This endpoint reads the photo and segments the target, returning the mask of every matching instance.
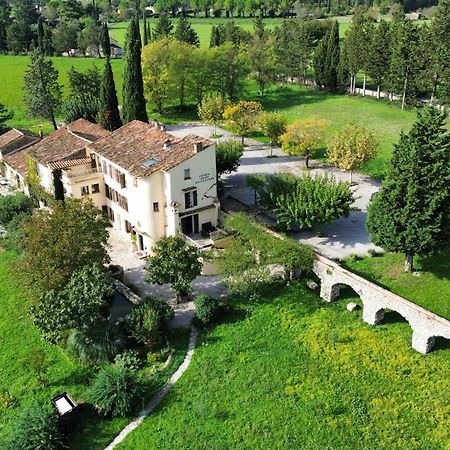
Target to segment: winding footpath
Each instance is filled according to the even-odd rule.
[[[192,325],[187,354],[182,363],[168,381],[155,395],[147,406],[139,413],[138,417],[127,425],[105,449],[106,450],[112,450],[124,440],[126,436],[138,427],[154,410],[171,389],[175,383],[176,383],[186,370],[190,364],[194,351],[198,334],[197,329]]]

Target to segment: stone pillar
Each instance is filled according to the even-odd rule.
[[[365,322],[369,324],[374,325],[381,323],[383,321],[385,312],[383,308],[381,308],[375,304],[367,302],[363,302],[363,313],[362,317]]]
[[[336,299],[339,295],[339,285],[330,283],[331,282],[322,281],[321,284],[320,293],[320,297],[324,300],[328,302],[331,302]]]
[[[417,351],[423,354],[430,352],[433,347],[435,343],[435,337],[427,334],[420,331],[413,330],[412,341],[412,347]]]

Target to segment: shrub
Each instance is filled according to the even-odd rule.
[[[58,427],[58,418],[56,412],[46,405],[35,403],[24,411],[15,421],[9,437],[2,446],[5,450],[56,450],[61,448],[63,444],[61,434]]]
[[[9,195],[2,197],[0,195],[0,224],[5,226],[9,224],[15,217],[21,214],[30,215],[33,207],[33,203],[29,197],[22,193],[18,193],[13,195]]]
[[[138,342],[142,343],[152,349],[158,347],[161,343],[163,335],[168,323],[174,314],[173,309],[163,300],[152,297],[147,297],[144,301],[131,312],[127,317],[127,321],[131,334]]]
[[[71,331],[67,340],[67,349],[79,359],[95,364],[107,361],[111,361],[121,352],[125,349],[125,337],[121,334],[120,329],[116,326],[111,325],[107,320],[98,323],[90,329],[74,330]]]
[[[217,177],[220,178],[224,174],[235,172],[238,168],[240,164],[240,158],[242,157],[244,150],[244,145],[236,141],[224,141],[216,145],[216,165]]]
[[[96,377],[86,396],[87,400],[91,402],[99,413],[104,416],[123,417],[131,413],[142,398],[142,388],[136,376],[131,370],[124,367],[112,365],[101,370]]]
[[[374,249],[370,248],[368,251],[368,255],[371,257],[375,257],[379,256],[379,253]]]
[[[203,295],[198,295],[195,299],[196,317],[200,322],[203,326],[211,325],[218,317],[220,309],[220,304],[219,300],[213,297],[202,294]]]
[[[135,371],[139,370],[143,364],[142,360],[139,355],[135,350],[128,350],[124,352],[117,355],[114,360],[114,364],[119,367],[122,367],[130,370]]]

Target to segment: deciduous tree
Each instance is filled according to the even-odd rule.
[[[235,172],[238,168],[240,164],[240,159],[243,155],[244,147],[241,143],[234,141],[224,141],[216,144],[216,165],[217,177],[220,178],[223,174],[228,173]]]
[[[280,137],[286,130],[286,119],[284,115],[280,113],[276,112],[263,112],[258,118],[258,124],[263,133],[270,139],[271,153],[272,157],[272,151],[274,146],[278,145]]]
[[[153,255],[148,258],[148,264],[147,268],[149,277],[148,281],[152,283],[161,284],[169,283],[177,295],[177,299],[187,296],[192,289],[192,283],[197,276],[201,274],[202,264],[200,261],[200,255],[197,249],[189,245],[179,236],[171,236],[159,240],[153,248]]]
[[[282,149],[289,154],[295,156],[304,156],[306,168],[309,168],[309,159],[314,156],[323,144],[325,131],[329,124],[326,120],[312,118],[310,119],[298,119],[286,127],[286,131],[281,137]]]
[[[224,112],[223,116],[231,130],[241,136],[242,143],[244,146],[244,138],[252,129],[256,127],[258,117],[263,110],[262,106],[259,102],[249,101],[242,101],[227,107]]]
[[[432,107],[418,112],[418,119],[407,134],[401,133],[400,140],[394,147],[393,155],[387,175],[382,188],[369,207],[367,225],[372,241],[386,250],[405,254],[405,271],[413,272],[413,255],[426,256],[439,250],[449,243],[450,237],[450,136],[445,126],[445,114]]]
[[[226,105],[226,103],[220,93],[213,93],[203,98],[198,107],[198,114],[201,120],[205,122],[214,126],[214,135],[216,135],[216,129],[217,125],[222,118]]]
[[[350,183],[352,183],[352,174],[355,170],[359,169],[362,165],[375,157],[377,149],[379,143],[375,136],[374,132],[365,126],[359,126],[354,123],[350,123],[345,129],[335,135],[331,142],[327,151],[327,157],[329,162],[342,169],[350,172]]]

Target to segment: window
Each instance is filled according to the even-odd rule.
[[[153,205],[153,210],[155,213],[159,212],[159,204],[158,202],[154,202]]]
[[[190,173],[190,169],[184,169],[184,179],[186,180],[191,178]]]
[[[100,189],[99,184],[95,184],[91,186],[91,192],[94,193],[99,193],[100,191]]]
[[[186,192],[185,195],[185,207],[186,209],[191,208],[197,206],[197,190],[192,190],[194,191]]]
[[[81,191],[82,196],[89,195],[89,186],[82,186]]]
[[[119,173],[120,185],[122,189],[125,188],[126,188],[126,181],[125,174],[121,173]]]

